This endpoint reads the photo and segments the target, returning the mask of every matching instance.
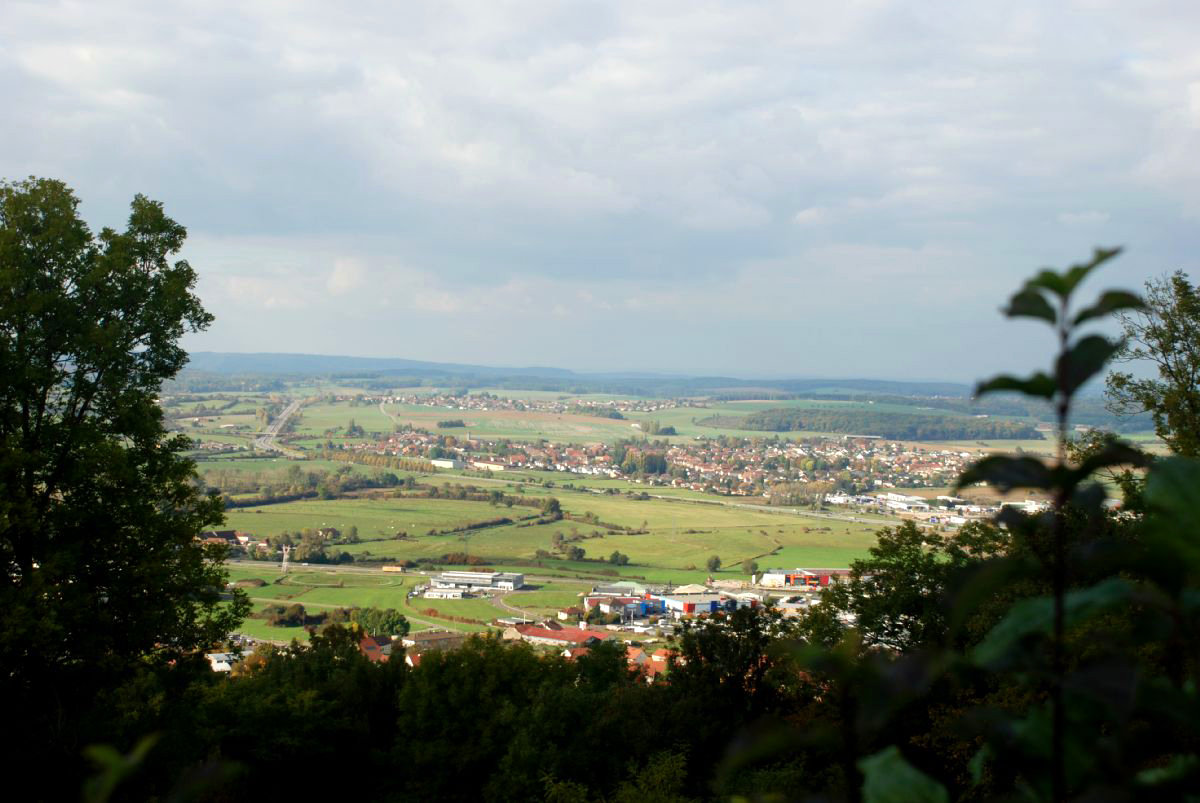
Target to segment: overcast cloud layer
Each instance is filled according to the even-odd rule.
[[[996,311],[1004,296],[1037,267],[1078,261],[1095,245],[1126,244],[1129,252],[1093,284],[1138,287],[1146,277],[1181,268],[1200,279],[1200,2],[789,2],[355,3],[352,11],[317,2],[60,3],[0,1],[0,176],[52,175],[74,186],[93,225],[120,225],[135,192],[158,199],[191,231],[186,256],[201,273],[200,294],[218,322],[187,344],[196,350],[309,352],[596,370],[972,379],[996,370],[1033,367],[1050,343],[1034,324],[1005,324]]]

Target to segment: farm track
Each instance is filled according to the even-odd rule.
[[[381,401],[379,404],[379,411],[392,422],[393,426],[397,425],[399,422],[399,417],[390,413],[386,411],[384,402]]]
[[[528,612],[510,605],[505,599],[504,595],[495,595],[490,597],[492,605],[505,611],[519,614],[524,619],[528,619],[532,620],[538,618],[533,616]]]

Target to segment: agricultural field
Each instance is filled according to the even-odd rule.
[[[413,630],[437,628],[477,632],[488,630],[487,626],[460,622],[422,614],[425,609],[433,608],[445,615],[490,620],[505,613],[485,599],[467,600],[428,600],[415,598],[410,605],[406,593],[425,578],[418,576],[371,573],[334,568],[313,568],[295,567],[286,575],[280,573],[278,564],[239,562],[229,568],[230,581],[257,579],[267,582],[266,586],[245,588],[255,613],[270,604],[287,605],[299,602],[311,614],[340,607],[375,607],[396,609],[408,617]],[[263,619],[251,617],[238,629],[242,634],[262,640],[287,641],[294,638],[307,642],[308,634],[304,628],[270,626]],[[473,603],[466,608],[460,603]]]
[[[507,515],[507,509],[476,502],[436,499],[405,498],[401,499],[367,499],[309,500],[230,510],[227,514],[227,526],[263,537],[310,528],[333,527],[345,532],[352,526],[357,526],[360,538],[366,541],[388,539],[400,531],[414,535],[423,534],[432,529],[445,529],[485,519]],[[515,508],[515,515],[533,515],[535,511],[529,508]]]
[[[580,518],[590,513],[599,524],[569,519],[524,527],[519,519],[536,516],[536,508],[494,506],[484,502],[418,498],[365,498],[324,501],[309,500],[231,510],[226,525],[261,537],[332,525],[343,532],[356,525],[363,543],[335,546],[362,561],[429,561],[449,553],[466,553],[497,566],[511,565],[518,571],[572,572],[600,576],[611,574],[667,581],[687,582],[708,576],[703,567],[711,555],[721,556],[726,572],[739,573],[742,561],[755,560],[764,568],[769,564],[844,566],[865,554],[883,520],[849,521],[824,516],[798,515],[781,510],[659,499],[640,501],[628,497],[569,492],[556,494],[564,511]],[[538,551],[552,552],[556,533],[568,544],[585,549],[585,561],[538,557]],[[448,530],[503,517],[513,518],[514,523],[439,535],[426,534],[431,530]],[[605,561],[615,550],[629,556],[629,565],[615,566]],[[604,523],[647,532],[634,534],[606,529]],[[391,538],[399,530],[409,534],[403,541]]]
[[[368,432],[391,432],[394,428],[394,422],[381,412],[378,404],[347,402],[321,403],[305,405],[300,409],[295,430],[297,434],[321,435],[327,431],[338,429],[344,431],[351,420]]]
[[[633,420],[623,420],[576,414],[533,411],[497,411],[457,410],[419,405],[389,404],[384,407],[395,423],[450,435],[467,434],[478,437],[523,440],[547,439],[562,442],[611,442],[637,435],[639,431],[631,426]],[[437,422],[449,419],[462,419],[467,426],[448,430],[439,430]]]

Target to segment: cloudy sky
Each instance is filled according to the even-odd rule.
[[[1200,6],[1196,1],[944,2],[503,2],[54,2],[0,0],[0,177],[53,176],[73,185],[93,226],[119,225],[135,192],[161,200],[191,234],[185,255],[201,273],[199,293],[218,321],[187,344],[195,350],[310,352],[482,363],[752,376],[866,376],[970,380],[998,369],[1020,370],[1038,363],[1050,340],[1034,323],[1003,323],[996,308],[1035,267],[1076,262],[1095,245],[1125,244],[1129,251],[1092,284],[1137,287],[1147,277],[1180,268],[1200,277]]]

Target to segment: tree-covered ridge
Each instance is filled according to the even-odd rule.
[[[773,432],[806,431],[867,435],[904,440],[1017,439],[1035,439],[1043,437],[1033,424],[1001,419],[954,416],[914,414],[856,409],[794,408],[778,408],[749,413],[733,425],[741,429]]]

